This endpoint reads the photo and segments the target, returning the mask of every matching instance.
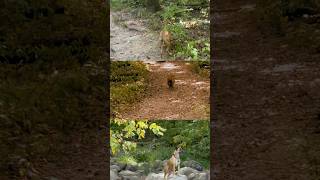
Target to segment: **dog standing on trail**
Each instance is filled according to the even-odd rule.
[[[169,88],[169,89],[173,89],[174,88],[175,78],[174,74],[169,74],[167,77],[167,84]]]
[[[171,34],[170,32],[166,30],[162,30],[160,33],[160,39],[159,37],[161,44],[161,58],[163,57],[164,51],[164,47],[166,52],[166,53],[170,54],[169,53],[170,48],[171,50],[172,38]]]

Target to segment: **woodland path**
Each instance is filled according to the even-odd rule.
[[[123,118],[131,119],[172,120],[176,120],[181,119],[186,120],[209,119],[209,95],[210,87],[209,78],[202,77],[192,72],[187,62],[149,62],[148,67],[150,71],[150,80],[149,78],[150,85],[148,89],[147,96],[139,102],[133,104],[130,110],[121,113]],[[174,74],[175,78],[174,90],[169,89],[167,83],[167,73]]]
[[[214,102],[213,113],[213,126],[212,133],[215,138],[212,150],[214,179],[218,180],[233,179],[253,180],[286,179],[313,180],[319,178],[320,170],[320,114],[320,69],[319,55],[295,50],[279,38],[263,38],[257,27],[254,14],[256,1],[252,0],[241,0],[237,1],[227,0],[215,3],[215,8],[212,9],[213,18],[211,22],[215,29],[214,38],[215,49],[214,66],[215,85],[213,95]]]
[[[159,37],[158,33],[152,31],[147,28],[145,21],[139,19],[133,18],[130,13],[120,12],[110,12],[110,42],[111,48],[110,52],[111,60],[117,60],[115,61],[124,60],[161,60],[160,49],[160,44]]]

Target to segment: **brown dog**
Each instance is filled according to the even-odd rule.
[[[170,48],[171,50],[172,37],[170,32],[166,30],[162,30],[160,33],[161,49],[161,57],[162,57],[164,52],[164,48],[166,49],[166,53],[169,53]]]
[[[165,163],[164,168],[164,179],[167,180],[167,179],[170,175],[171,174],[175,175],[176,173],[175,169],[177,165],[178,169],[179,172],[180,167],[180,156],[181,148],[179,147],[180,148],[176,149],[170,159]]]
[[[167,84],[169,88],[169,89],[173,89],[175,81],[175,77],[174,74],[169,74],[167,77]]]

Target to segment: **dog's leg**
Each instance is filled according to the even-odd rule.
[[[164,42],[162,40],[161,45],[161,59],[163,56],[163,50]]]

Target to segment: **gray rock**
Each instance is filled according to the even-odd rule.
[[[127,170],[123,170],[125,171],[121,171],[119,174],[119,176],[121,176],[123,180],[139,180],[140,174],[136,172],[134,172]]]
[[[115,171],[110,169],[110,180],[120,180],[120,178]]]
[[[110,164],[112,164],[116,162],[115,158],[110,158]],[[111,149],[110,152],[111,154]]]
[[[139,180],[141,179],[137,176],[124,176],[123,175],[122,180]]]
[[[127,164],[125,170],[133,171],[137,171],[138,169],[138,167],[134,165]]]
[[[192,173],[188,175],[188,180],[194,180],[198,174],[196,173]]]
[[[162,173],[157,174],[153,173],[150,173],[146,178],[145,180],[163,180],[164,178],[164,174]],[[188,180],[187,176],[183,175],[174,175],[176,176],[170,175],[168,178],[168,180]]]
[[[110,168],[110,170],[113,170],[117,172],[121,171],[121,168],[119,166],[115,165],[111,165]]]
[[[151,171],[151,169],[150,164],[146,163],[141,163],[137,165],[138,169],[136,172],[140,172],[141,174],[145,173],[146,174]]]
[[[125,170],[125,169],[127,165],[123,163],[115,162],[114,161],[114,165],[118,165],[116,166],[120,167],[120,170]]]
[[[209,180],[209,174],[207,173],[191,173],[188,177],[189,180]]]
[[[185,167],[190,167],[199,171],[203,171],[203,168],[200,163],[197,162],[193,160],[190,160],[182,162],[182,166]]]
[[[200,172],[195,169],[188,167],[182,167],[184,168],[180,168],[178,172],[178,174],[180,174],[188,176],[193,173],[196,174],[198,174]]]
[[[118,173],[120,174],[118,175],[123,176],[138,176],[139,174],[140,173],[129,171],[130,170],[125,170]]]
[[[208,173],[202,173],[198,174],[201,176],[199,176],[199,180],[209,180],[210,178],[210,172],[206,172]]]

